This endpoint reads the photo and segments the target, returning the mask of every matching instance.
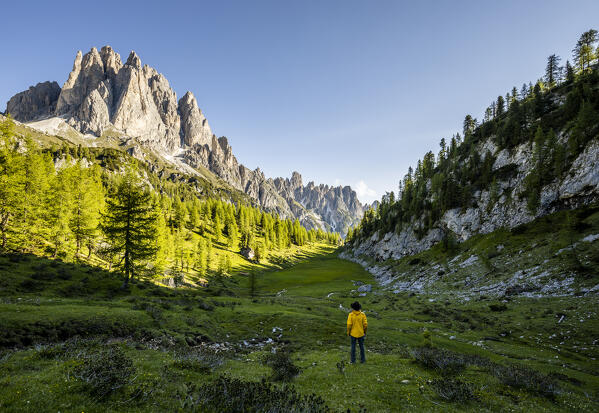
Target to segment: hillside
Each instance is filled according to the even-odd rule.
[[[557,64],[556,56],[549,59],[546,77],[535,84],[525,84],[520,91],[515,87],[505,97],[499,96],[486,111],[484,120],[480,123],[469,114],[464,121],[463,133],[441,141],[439,154],[428,152],[401,181],[397,199],[393,192],[385,195],[376,209],[368,210],[360,224],[349,235],[345,257],[365,263],[375,274],[385,270],[390,278],[403,279],[402,273],[394,271],[395,263],[405,257],[424,252],[435,246],[447,250],[453,245],[483,234],[512,231],[539,218],[555,212],[583,207],[599,203],[599,65],[591,64],[584,68],[571,66],[568,62],[563,70]],[[546,275],[549,280],[562,275],[548,264]],[[557,237],[557,226],[548,230]]]
[[[140,57],[132,51],[125,62],[110,46],[103,46],[100,51],[93,47],[87,54],[77,53],[71,73],[62,88],[55,82],[43,82],[13,96],[7,104],[6,112],[33,129],[67,138],[72,144],[90,147],[123,147],[140,160],[169,164],[180,172],[214,179],[205,172],[209,171],[235,189],[246,194],[261,208],[289,219],[297,219],[308,228],[331,230],[345,234],[348,228],[358,222],[364,212],[355,192],[349,187],[335,187],[311,182],[304,186],[299,172],[293,172],[291,178],[267,178],[259,168],[251,170],[238,162],[226,137],[217,138],[192,93],[188,92],[179,100],[164,76],[148,65],[142,65]]]

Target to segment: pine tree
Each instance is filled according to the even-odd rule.
[[[512,89],[511,95],[511,99],[510,106],[516,101],[518,101],[518,91],[516,87],[514,86]]]
[[[573,51],[573,56],[579,71],[584,73],[589,70],[592,62],[596,57],[596,51],[593,44],[596,43],[598,39],[598,34],[597,30],[591,29],[581,35]]]
[[[566,75],[566,81],[571,82],[572,82],[575,80],[575,76],[574,69],[568,60],[567,62],[566,60],[566,69],[565,67]]]
[[[129,165],[128,169],[118,184],[116,191],[106,202],[106,213],[102,215],[101,229],[109,245],[107,249],[118,257],[117,267],[121,270],[124,276],[123,288],[127,287],[130,280],[135,277],[142,262],[154,257],[156,253],[156,217],[150,193],[143,189],[140,178],[133,166]]]
[[[558,83],[561,71],[560,66],[559,68],[559,63],[561,59],[558,55],[553,54],[548,57],[546,68],[545,76],[545,80],[549,87],[554,87]]]
[[[505,111],[505,102],[503,96],[499,95],[496,102],[496,117],[500,117]]]

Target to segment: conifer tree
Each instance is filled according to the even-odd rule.
[[[163,210],[157,205],[155,205],[156,223],[156,255],[154,260],[154,264],[158,272],[162,272],[166,269],[168,257],[170,252],[169,249],[170,241],[169,232]]]
[[[237,248],[238,239],[239,237],[237,225],[233,213],[227,215],[225,223],[225,230],[227,237],[227,244],[230,248],[235,249]]]
[[[194,203],[190,211],[189,218],[189,229],[193,230],[197,229],[200,225],[200,213],[198,205],[194,202]]]
[[[555,86],[559,79],[561,71],[559,65],[561,58],[554,54],[553,54],[548,57],[545,75],[545,79],[550,88]]]
[[[104,199],[103,188],[99,179],[99,174],[97,170],[83,167],[81,161],[77,161],[69,170],[71,190],[72,206],[73,210],[70,219],[69,225],[75,241],[75,256],[78,257],[82,247],[85,243],[89,248],[96,235],[101,210]],[[88,255],[91,255],[91,249]]]
[[[198,270],[199,274],[203,276],[206,275],[207,265],[207,251],[206,242],[204,238],[200,238],[197,245],[196,250],[196,267]]]
[[[48,238],[54,245],[52,257],[56,257],[60,253],[64,252],[64,247],[68,242],[71,235],[70,225],[73,206],[72,195],[70,189],[70,177],[68,168],[63,168],[54,176],[53,189],[48,200],[48,205],[46,218],[47,220]]]
[[[109,245],[108,251],[115,254],[118,260],[116,264],[124,275],[123,288],[127,287],[130,280],[134,278],[143,262],[154,257],[156,253],[156,217],[150,193],[142,187],[142,183],[133,166],[129,165],[128,169],[118,184],[115,192],[106,202],[106,212],[102,216],[101,229]]]
[[[0,249],[4,250],[8,249],[12,226],[15,216],[20,208],[23,200],[21,196],[24,186],[24,170],[23,159],[18,153],[14,136],[14,123],[8,115],[5,120],[0,123],[0,232],[1,236]]]
[[[496,117],[503,115],[505,108],[505,102],[503,96],[499,95],[496,102]]]
[[[598,39],[598,34],[597,30],[591,29],[591,30],[584,32],[580,37],[573,51],[573,56],[579,71],[584,73],[590,70],[591,63],[596,59],[596,51],[594,45]]]
[[[221,222],[219,215],[217,214],[214,219],[214,238],[215,242],[219,242],[222,235]]]
[[[565,69],[566,73],[566,81],[571,82],[573,82],[575,78],[574,68],[572,66],[569,61],[566,61],[566,65]]]

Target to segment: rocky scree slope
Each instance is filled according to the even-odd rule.
[[[131,146],[132,138],[140,145],[150,149],[186,173],[192,168],[206,168],[233,187],[247,194],[262,208],[276,212],[284,218],[298,218],[306,228],[327,228],[343,233],[360,220],[364,209],[351,187],[332,187],[310,183],[304,186],[300,175],[295,171],[290,179],[265,177],[260,169],[251,170],[238,162],[226,138],[214,135],[193,94],[189,91],[179,100],[165,77],[149,66],[144,64],[133,50],[123,65],[120,55],[107,45],[99,51],[95,48],[83,55],[79,50],[76,56],[71,73],[61,89],[56,82],[39,83],[12,97],[7,104],[6,113],[10,113],[14,119],[44,132],[60,134],[61,126],[68,125],[80,133],[89,146],[101,145],[100,136],[114,136]],[[144,151],[133,151],[134,156],[144,159]]]

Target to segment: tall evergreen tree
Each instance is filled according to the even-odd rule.
[[[16,214],[21,209],[23,200],[21,195],[24,188],[25,177],[23,159],[17,151],[16,141],[14,137],[14,123],[9,115],[4,121],[0,122],[0,232],[1,236],[0,249],[5,250],[9,248],[9,243],[11,236],[14,232],[12,229]]]
[[[69,169],[72,203],[72,212],[69,225],[74,237],[77,258],[84,243],[89,249],[88,258],[91,253],[92,240],[96,237],[96,230],[98,226],[101,209],[104,199],[103,188],[99,178],[99,172],[93,168],[84,168],[80,161],[78,161]]]
[[[505,110],[505,102],[503,96],[499,95],[496,102],[496,116],[499,117],[499,116],[504,115],[503,114]]]
[[[575,74],[574,69],[568,60],[567,62],[566,60],[565,73],[565,80],[568,82],[573,82],[575,79]]]
[[[554,87],[558,83],[560,76],[561,70],[559,64],[561,59],[558,55],[553,54],[548,57],[545,74],[545,80],[549,87]]]
[[[101,228],[109,245],[107,249],[117,257],[117,266],[122,272],[124,277],[123,288],[126,288],[130,280],[134,278],[143,262],[154,257],[157,249],[155,242],[157,234],[156,229],[156,216],[150,193],[142,187],[142,183],[134,167],[130,166],[118,184],[115,192],[106,202],[106,211],[102,218]]]
[[[588,71],[592,62],[596,59],[596,51],[594,45],[598,39],[598,34],[597,30],[592,29],[583,33],[580,37],[573,51],[573,56],[579,71],[584,72]]]

